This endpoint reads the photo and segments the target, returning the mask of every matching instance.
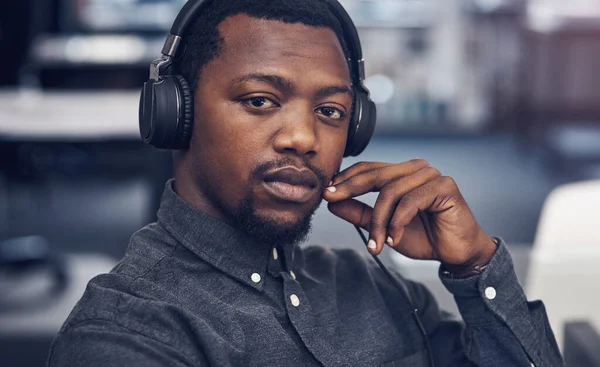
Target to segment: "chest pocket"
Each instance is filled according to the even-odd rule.
[[[408,356],[397,359],[390,361],[385,362],[380,365],[380,367],[429,367],[429,360],[428,355],[426,350],[422,350]]]

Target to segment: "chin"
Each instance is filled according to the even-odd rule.
[[[304,221],[306,217],[312,213],[299,212],[298,210],[284,210],[268,209],[266,210],[257,210],[256,215],[266,222],[276,224],[282,228],[292,228]]]

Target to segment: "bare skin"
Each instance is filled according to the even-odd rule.
[[[230,215],[245,197],[251,197],[256,215],[274,221],[284,227],[291,228],[305,218],[324,198],[334,215],[368,230],[375,245],[370,251],[378,255],[389,236],[392,248],[407,256],[419,259],[435,259],[450,265],[469,266],[488,262],[497,247],[478,225],[453,180],[443,176],[426,162],[421,160],[393,164],[362,161],[333,177],[341,162],[345,145],[352,102],[349,71],[339,42],[333,30],[236,15],[228,18],[218,26],[223,40],[222,53],[204,67],[195,96],[195,125],[189,151],[176,161],[175,189],[185,200],[211,215],[230,223]],[[380,192],[376,207],[372,208],[352,198],[371,191]],[[271,163],[269,171],[254,176],[253,168]],[[282,182],[282,171],[288,172],[289,182]],[[325,189],[331,179],[335,188]]]
[[[495,251],[497,245],[478,225],[453,179],[447,176],[443,176],[425,160],[419,159],[397,164],[364,162],[353,165],[335,177],[332,184],[324,193],[330,211],[337,216],[370,232],[370,253],[379,254],[382,250],[384,243],[406,256],[415,259],[438,260],[447,265],[469,267],[488,263]],[[380,192],[374,208],[352,198],[373,191]]]

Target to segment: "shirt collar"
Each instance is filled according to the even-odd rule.
[[[173,189],[174,180],[172,179],[167,182],[158,213],[158,223],[163,225],[169,233],[187,248],[205,261],[231,276],[257,289],[262,291],[268,263],[272,258],[273,249],[268,244],[260,243],[255,240],[242,231],[200,210],[183,200]]]

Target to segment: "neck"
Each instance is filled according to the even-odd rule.
[[[225,215],[222,210],[208,199],[202,188],[196,185],[196,181],[192,175],[192,170],[184,168],[185,164],[183,160],[180,160],[175,163],[175,181],[173,187],[174,191],[185,201],[203,212],[221,220],[231,225],[233,224],[230,218]]]

